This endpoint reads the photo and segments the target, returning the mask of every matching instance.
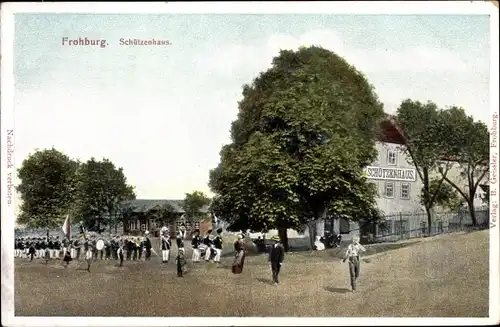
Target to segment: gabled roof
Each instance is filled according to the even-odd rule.
[[[380,142],[397,144],[401,145],[405,145],[405,139],[404,134],[402,130],[398,125],[395,120],[393,116],[386,114],[380,122],[380,126],[381,132],[379,136],[379,140]]]
[[[134,209],[134,212],[146,212],[152,210],[156,210],[160,209],[165,206],[168,205],[172,206],[177,213],[185,213],[183,206],[183,200],[163,199],[137,199],[132,201],[131,200],[131,204]],[[201,211],[204,212],[208,212],[209,205],[203,207]]]
[[[168,205],[172,206],[176,212],[180,213],[184,213],[182,206],[182,200],[155,199],[137,199],[130,202],[135,212],[146,212],[152,210],[156,210]]]

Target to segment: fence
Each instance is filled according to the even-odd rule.
[[[477,225],[473,226],[471,215],[468,211],[464,211],[443,213],[432,213],[431,229],[429,233],[426,213],[402,213],[386,216],[384,220],[370,227],[363,233],[367,239],[367,243],[378,242],[389,242],[420,237],[431,235],[435,235],[463,231],[467,231],[478,228],[488,228],[489,224],[489,210],[475,211]]]

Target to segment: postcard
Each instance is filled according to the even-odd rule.
[[[290,2],[2,3],[1,35],[2,229],[2,326],[22,326],[403,325],[479,325],[499,323],[498,130],[498,2]]]

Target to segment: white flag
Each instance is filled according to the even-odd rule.
[[[70,226],[70,222],[69,213],[66,217],[66,218],[63,225],[62,226],[62,230],[66,238],[70,239],[70,231],[71,233]]]

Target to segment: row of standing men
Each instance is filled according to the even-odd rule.
[[[78,260],[89,251],[89,246],[92,253],[91,257],[95,260],[99,259],[104,260],[120,260],[120,252],[124,256],[123,260],[140,260],[144,257],[145,261],[150,259],[152,246],[148,231],[146,231],[144,237],[135,237],[120,235],[111,235],[107,237],[83,235],[78,236],[74,235],[69,239],[64,237],[61,241],[60,236],[54,237],[23,237],[15,238],[14,251],[14,256],[17,258],[59,259],[64,257],[68,251],[70,260]],[[192,262],[200,262],[202,257],[206,261],[220,262],[223,242],[221,234],[223,229],[218,229],[216,236],[212,236],[212,232],[210,229],[203,238],[198,230],[194,231],[191,243],[193,250]],[[163,227],[161,231],[161,242],[162,260],[165,264],[169,261],[172,242],[167,228]],[[176,238],[176,244],[179,250],[184,248],[184,241],[186,233],[184,224],[177,233]],[[104,246],[102,249],[98,249],[97,244],[99,240],[103,240]]]
[[[205,261],[212,261],[220,264],[223,244],[222,233],[222,229],[219,228],[216,232],[215,236],[212,235],[212,230],[207,231],[206,236],[201,237],[199,229],[194,230],[191,242],[192,250],[192,262],[196,263],[201,261],[202,256]],[[164,263],[168,263],[172,246],[172,242],[167,228],[163,227],[161,231],[161,235],[160,242],[161,240],[162,262]],[[181,227],[176,237],[176,244],[178,249],[184,249],[184,241],[186,232],[184,226]]]
[[[147,233],[145,237],[111,236],[109,238],[93,236],[74,236],[70,239],[66,238],[60,240],[59,236],[55,237],[23,237],[15,238],[14,251],[14,257],[18,258],[41,259],[55,259],[64,258],[66,252],[69,252],[69,257],[73,260],[80,260],[82,254],[87,252],[90,246],[92,254],[92,259],[110,260],[111,259],[119,259],[119,248],[125,250],[127,260],[141,260],[143,252],[146,260],[150,258],[151,254],[151,242]],[[99,240],[103,240],[104,246],[100,251],[96,246]]]

